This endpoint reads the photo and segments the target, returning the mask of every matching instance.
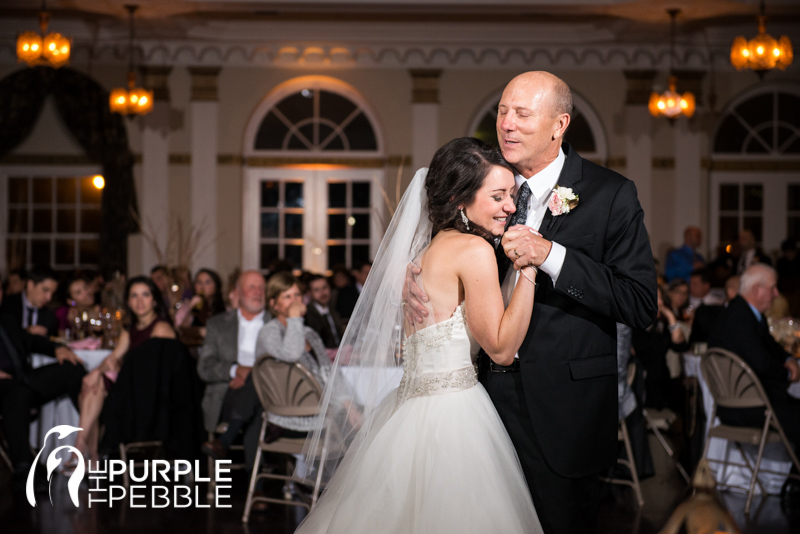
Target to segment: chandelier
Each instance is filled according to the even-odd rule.
[[[649,100],[648,108],[652,116],[657,117],[664,116],[670,119],[674,119],[681,115],[689,118],[694,115],[696,107],[695,96],[690,92],[686,92],[681,95],[676,90],[677,77],[673,73],[675,23],[676,17],[680,12],[679,8],[666,10],[671,17],[670,40],[670,64],[668,84],[668,88],[664,93],[652,92]]]
[[[43,0],[39,16],[39,21],[41,32],[27,31],[20,34],[17,39],[17,57],[19,62],[23,62],[31,66],[49,66],[58,68],[68,63],[70,55],[71,40],[56,32],[47,33],[50,14],[46,10],[45,0]]]
[[[130,28],[129,37],[129,67],[127,75],[127,88],[116,88],[111,91],[109,99],[109,106],[111,111],[117,113],[125,115],[141,115],[149,113],[153,108],[153,92],[140,87],[136,87],[136,77],[134,69],[134,51],[133,38],[134,34],[133,23],[134,12],[139,8],[135,5],[126,5],[129,15]]]
[[[737,70],[750,69],[763,76],[766,71],[776,68],[784,69],[793,61],[793,53],[791,43],[788,37],[782,36],[777,40],[765,31],[766,16],[764,0],[760,4],[760,14],[758,18],[759,34],[749,41],[745,37],[739,36],[734,39],[731,49],[730,59],[732,64]]]

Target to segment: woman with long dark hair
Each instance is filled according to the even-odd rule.
[[[478,383],[475,367],[478,345],[499,365],[510,367],[525,335],[533,307],[536,268],[524,267],[506,309],[503,303],[493,243],[505,230],[507,216],[514,212],[515,172],[497,150],[476,139],[463,138],[450,141],[436,152],[429,169],[420,169],[408,189],[390,224],[352,316],[323,393],[324,427],[315,428],[305,447],[305,464],[298,466],[296,477],[313,481],[318,475],[328,483],[326,491],[296,533],[407,533],[411,532],[462,533],[542,533],[542,529],[510,438],[484,387]],[[411,326],[403,321],[402,293],[407,266],[412,260],[423,268],[429,323]],[[345,358],[349,361],[362,404],[352,403],[344,410],[336,371]],[[401,356],[404,373],[398,387],[388,390],[380,382],[381,368],[395,367]],[[348,450],[331,479],[331,472],[342,449]],[[422,286],[422,274],[415,281]]]
[[[150,338],[167,338],[174,339],[176,335],[167,312],[163,305],[157,287],[150,277],[140,276],[128,281],[125,292],[126,298],[126,316],[130,322],[128,328],[123,330],[117,345],[111,354],[105,358],[101,364],[85,376],[79,400],[80,410],[80,420],[79,427],[83,429],[76,441],[76,448],[82,452],[87,459],[96,460],[99,434],[99,417],[106,397],[121,367],[124,356],[131,350],[137,347]]]

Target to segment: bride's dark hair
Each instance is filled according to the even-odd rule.
[[[432,223],[432,236],[445,229],[454,228],[460,232],[478,235],[493,243],[494,236],[484,228],[471,221],[467,230],[457,206],[470,204],[493,166],[500,166],[516,174],[514,167],[504,159],[499,150],[475,138],[464,137],[452,140],[437,150],[430,164],[425,182],[428,204],[429,218]]]

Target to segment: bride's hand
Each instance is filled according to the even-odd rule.
[[[405,319],[409,324],[422,323],[428,313],[424,305],[429,299],[427,295],[418,285],[414,278],[421,273],[421,268],[409,262],[406,272],[405,281],[402,294]]]
[[[552,244],[551,242],[543,238],[539,232],[525,225],[515,225],[506,231],[501,241],[505,254],[514,264],[514,269],[518,270],[528,265],[539,266],[543,263],[549,254]]]

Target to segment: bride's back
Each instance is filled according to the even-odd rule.
[[[418,280],[419,284],[427,294],[429,298],[427,305],[429,315],[427,319],[419,328],[444,321],[450,317],[465,297],[464,287],[458,276],[458,267],[462,261],[469,261],[470,251],[481,244],[485,246],[486,242],[481,238],[474,235],[461,233],[456,230],[446,230],[438,233],[431,242],[419,262],[422,272]]]

